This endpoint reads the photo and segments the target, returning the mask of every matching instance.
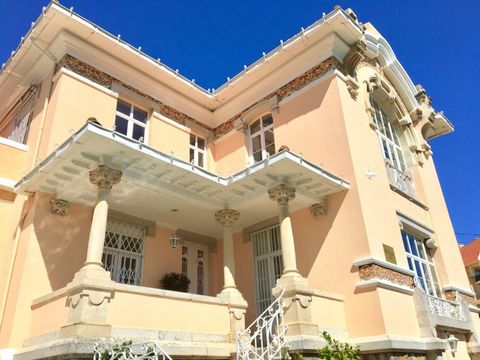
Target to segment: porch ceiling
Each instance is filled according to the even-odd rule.
[[[16,192],[27,194],[39,191],[50,193],[61,199],[93,206],[96,198],[96,187],[89,182],[88,172],[101,164],[123,171],[122,181],[113,187],[110,197],[110,208],[147,219],[172,228],[182,228],[202,234],[218,237],[222,232],[221,226],[215,223],[214,212],[227,207],[240,211],[240,217],[233,230],[237,230],[278,214],[276,203],[268,198],[268,189],[282,182],[296,187],[296,199],[290,203],[292,211],[312,205],[327,195],[348,189],[350,184],[288,151],[280,152],[227,178],[222,177],[158,151],[138,142],[91,123],[84,126],[27,175],[16,184]],[[175,215],[171,209],[179,209]]]

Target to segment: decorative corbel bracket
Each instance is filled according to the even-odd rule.
[[[327,214],[328,208],[326,199],[322,199],[319,203],[314,204],[310,207],[310,211],[313,217],[316,218],[321,217],[319,216],[324,216]]]
[[[56,215],[60,215],[62,216],[68,213],[70,204],[68,201],[60,199],[54,198],[52,198],[50,202],[51,204],[51,213]]]

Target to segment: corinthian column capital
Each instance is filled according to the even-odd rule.
[[[224,226],[232,226],[235,221],[239,218],[239,212],[235,210],[229,209],[223,209],[225,210],[220,210],[215,213],[215,217],[216,221]]]
[[[268,192],[270,199],[275,200],[280,204],[281,203],[288,203],[288,201],[293,200],[295,197],[295,188],[289,186],[285,184],[281,184],[269,190],[268,191]]]
[[[111,169],[104,165],[100,165],[95,169],[90,171],[89,174],[90,183],[96,185],[102,189],[106,189],[110,190],[113,185],[117,184],[120,180],[122,176],[122,172],[118,170]]]

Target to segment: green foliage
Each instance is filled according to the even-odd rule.
[[[179,273],[171,272],[172,273],[167,273],[161,278],[160,283],[161,288],[168,290],[178,291],[183,292],[187,292],[189,288],[190,283],[190,279],[184,275]]]
[[[327,345],[317,351],[322,359],[329,360],[360,360],[360,354],[359,347],[344,343],[334,339],[328,332],[324,331],[322,333],[323,338],[327,341]]]

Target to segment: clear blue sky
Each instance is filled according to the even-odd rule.
[[[110,0],[62,0],[62,4],[68,7],[73,6],[75,11],[114,34],[121,33],[123,39],[155,58],[161,58],[163,62],[205,87],[215,88],[241,70],[244,64],[248,65],[279,44],[280,39],[285,40],[321,17],[322,12],[329,12],[337,3],[345,8],[351,7],[363,22],[370,21],[387,39],[415,84],[421,83],[433,99],[433,106],[443,111],[455,125],[456,132],[431,141],[435,161],[457,237],[460,242],[468,242],[475,236],[461,234],[480,234],[480,164],[479,160],[480,110],[480,41],[479,37],[480,19],[480,1],[419,0],[319,1],[289,0],[259,1],[153,0],[132,1]],[[0,0],[0,61],[4,62],[39,14],[46,1],[32,0],[18,1]]]

